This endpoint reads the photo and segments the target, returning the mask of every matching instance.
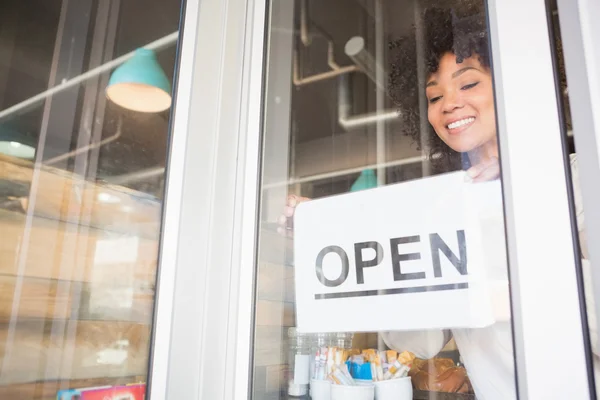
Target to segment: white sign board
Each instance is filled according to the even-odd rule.
[[[480,183],[465,183],[464,171],[306,202],[299,205],[295,214],[294,243],[297,329],[304,332],[414,330],[448,328],[482,327],[490,325],[500,318],[507,319],[509,306],[501,190],[499,181]]]

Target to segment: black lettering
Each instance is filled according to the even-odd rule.
[[[416,236],[403,237],[390,239],[390,243],[391,255],[394,278],[395,281],[402,280],[424,279],[426,277],[425,272],[409,273],[404,274],[401,271],[400,265],[402,261],[409,261],[421,259],[420,253],[398,254],[398,244],[416,243],[420,242],[420,236]]]
[[[442,252],[457,270],[462,275],[467,275],[467,260],[466,243],[464,230],[457,230],[457,236],[460,258],[457,258],[455,254],[450,249],[437,233],[430,234],[430,245],[434,270],[434,277],[442,277],[440,256],[438,250]]]
[[[363,269],[367,267],[372,267],[378,265],[382,261],[383,257],[383,249],[380,243],[373,241],[369,241],[371,242],[356,243],[354,247],[355,255],[355,260],[357,280],[358,284],[364,284],[364,273]],[[371,260],[363,260],[362,255],[362,250],[369,248],[375,250],[375,257]]]
[[[317,277],[321,283],[327,287],[335,287],[341,285],[346,279],[348,275],[349,271],[349,262],[348,257],[346,253],[341,247],[337,246],[328,246],[321,250],[317,257],[316,262],[316,273]],[[330,253],[336,253],[340,258],[342,262],[342,270],[340,276],[334,280],[330,280],[326,278],[323,272],[323,260],[325,256]]]

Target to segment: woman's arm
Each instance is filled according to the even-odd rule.
[[[399,352],[408,351],[414,353],[416,357],[423,359],[428,359],[437,355],[446,345],[452,337],[451,330],[428,330],[426,331],[407,331],[403,332],[397,331],[381,333],[383,339],[387,346]]]

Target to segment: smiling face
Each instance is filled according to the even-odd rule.
[[[426,91],[428,102],[428,119],[437,134],[449,147],[458,152],[470,152],[490,143],[496,143],[496,131],[492,79],[489,68],[482,66],[476,57],[465,58],[461,64],[456,62],[456,55],[447,52],[440,60],[438,70],[430,76],[427,82]]]

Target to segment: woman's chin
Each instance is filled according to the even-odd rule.
[[[446,142],[449,147],[453,150],[460,153],[464,153],[469,152],[476,148],[477,147],[477,143],[468,142],[463,140],[461,141],[450,141]]]

